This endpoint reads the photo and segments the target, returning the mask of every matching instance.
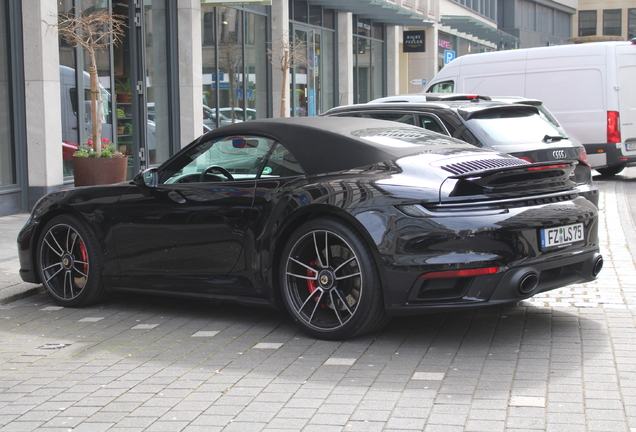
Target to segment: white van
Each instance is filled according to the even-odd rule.
[[[468,55],[457,58],[443,68],[430,82],[423,91],[429,93],[453,92],[458,93],[474,93],[492,96],[519,96],[541,100],[559,121],[567,133],[585,146],[591,166],[604,175],[615,175],[628,165],[636,164],[636,39],[631,42],[604,42],[523,49]]]
[[[84,137],[88,136],[92,133],[90,98],[90,76],[88,72],[83,71],[84,91],[84,95],[78,95],[76,86],[75,69],[60,64],[60,81],[62,124],[62,141],[68,143],[78,143],[78,124],[84,127]],[[110,94],[104,87],[100,85],[103,104],[102,137],[111,140],[113,139],[112,124],[112,118],[110,109],[111,103],[111,98]],[[85,102],[85,119],[78,119],[78,109],[77,104],[78,96],[84,98]]]

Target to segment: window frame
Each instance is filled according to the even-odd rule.
[[[578,36],[589,36],[596,35],[597,31],[597,23],[598,15],[596,10],[580,10],[578,16]],[[588,26],[583,26],[583,24],[588,24]],[[589,24],[593,22],[593,26]]]
[[[603,35],[620,36],[622,35],[622,9],[608,9],[603,11]],[[619,26],[609,26],[607,23],[612,21],[616,22]],[[618,32],[614,32],[613,30],[618,29]],[[614,17],[610,16],[614,14]]]

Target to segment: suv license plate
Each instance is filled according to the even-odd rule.
[[[636,143],[630,142],[631,143],[626,143],[626,150],[629,151],[636,150]]]
[[[567,245],[576,242],[584,240],[584,236],[583,223],[576,224],[560,227],[550,228],[541,230],[541,247],[544,248]]]

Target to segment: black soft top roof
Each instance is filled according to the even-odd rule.
[[[450,151],[457,152],[458,148],[468,151],[478,151],[475,147],[458,140],[437,134],[418,127],[383,120],[343,117],[295,117],[286,118],[255,120],[224,126],[207,133],[204,140],[235,135],[256,135],[267,136],[277,140],[286,146],[296,158],[308,175],[341,171],[392,160],[405,156],[424,152],[446,154]],[[388,142],[392,138],[405,139],[402,146],[383,142],[382,138],[375,141],[362,138],[366,136],[386,137]]]

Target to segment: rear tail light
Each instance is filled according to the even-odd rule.
[[[619,124],[619,113],[615,111],[607,111],[607,143],[621,143],[621,136]]]
[[[466,277],[483,275],[492,274],[496,273],[499,269],[499,267],[490,267],[488,268],[457,270],[441,271],[425,273],[419,276],[419,279],[446,278]]]
[[[559,164],[557,165],[552,165],[537,167],[532,167],[528,168],[528,171],[538,171],[548,169],[565,168],[569,166],[568,164]]]
[[[535,162],[531,157],[523,156],[518,156],[517,158],[525,161],[530,163],[534,163]]]
[[[587,152],[584,150],[579,153],[579,162],[589,167],[591,167],[587,156]]]

